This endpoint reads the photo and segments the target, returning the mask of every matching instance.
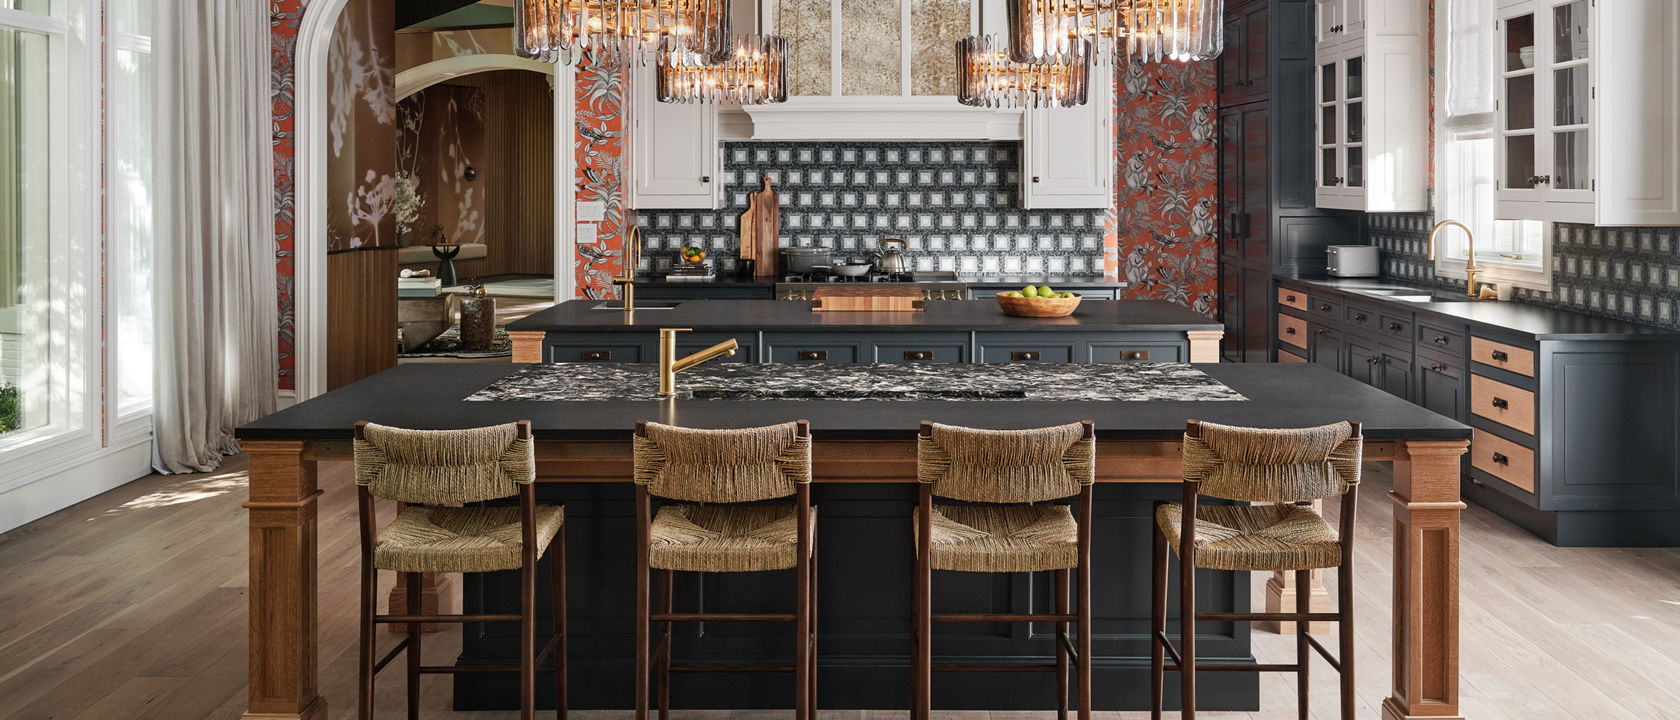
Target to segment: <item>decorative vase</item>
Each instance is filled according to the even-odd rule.
[[[481,351],[490,349],[494,343],[496,306],[495,299],[485,296],[485,289],[480,285],[460,302],[460,340],[462,350]]]
[[[411,242],[411,234],[408,229],[399,227],[396,234],[396,246],[399,248],[405,248],[410,246]]]

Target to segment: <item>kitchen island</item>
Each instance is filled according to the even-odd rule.
[[[1470,436],[1470,428],[1331,371],[1310,365],[1117,365],[1091,369],[1057,365],[1008,365],[1008,375],[983,375],[997,396],[959,399],[982,366],[920,366],[891,380],[920,392],[901,398],[790,396],[798,381],[727,396],[654,399],[653,370],[645,366],[404,365],[246,425],[237,432],[251,460],[250,718],[324,718],[327,710],[317,679],[316,465],[349,459],[353,422],[363,420],[416,428],[462,428],[529,418],[534,423],[542,498],[567,502],[573,708],[630,707],[632,682],[630,437],[635,421],[644,419],[693,427],[742,427],[803,418],[813,427],[814,495],[820,506],[821,701],[826,708],[900,708],[908,703],[910,516],[914,495],[916,430],[921,420],[994,428],[1036,427],[1083,419],[1094,420],[1098,437],[1095,523],[1096,707],[1137,710],[1147,703],[1148,550],[1153,502],[1178,496],[1180,438],[1187,418],[1254,426],[1310,426],[1351,418],[1364,421],[1367,459],[1394,463],[1393,689],[1383,708],[1386,719],[1457,715],[1457,602],[1458,463]],[[936,582],[936,611],[1019,612],[1044,605],[1051,590],[1047,577],[955,573]],[[957,673],[935,679],[935,707],[1003,710],[1046,707],[1051,680],[1021,672],[998,676]],[[978,626],[937,636],[935,651],[941,661],[1037,662],[1051,654],[1049,628]],[[777,630],[713,624],[680,635],[678,653],[721,663],[775,662],[791,645]],[[786,578],[706,574],[678,583],[677,602],[755,611],[786,605]],[[681,676],[675,695],[695,707],[791,707],[785,677]],[[1254,675],[1221,673],[1203,677],[1202,708],[1254,708],[1259,699]],[[516,679],[469,674],[456,680],[456,703],[461,708],[507,706]],[[1198,642],[1207,656],[1252,663],[1247,627],[1203,622]],[[489,662],[513,656],[518,643],[511,629],[467,626],[462,659]],[[1246,607],[1249,577],[1219,572],[1203,579],[1201,595],[1213,610]],[[678,376],[686,389],[750,387],[764,369],[710,366]],[[468,576],[467,608],[494,611],[513,601],[506,576]],[[605,399],[568,399],[559,379],[611,389]],[[803,371],[868,373],[869,366],[782,366],[793,379]],[[1116,373],[1098,383],[1080,372]],[[1108,395],[1067,395],[1080,386]]]
[[[678,351],[690,352],[727,339],[735,339],[741,350],[733,360],[743,362],[1216,362],[1223,325],[1193,311],[1165,301],[1085,300],[1071,316],[1054,319],[1005,316],[994,300],[928,301],[922,311],[880,312],[813,311],[808,302],[765,300],[701,300],[644,302],[630,314],[599,300],[574,300],[555,305],[507,325],[515,362],[652,362],[656,357],[659,328],[691,328],[679,341]]]

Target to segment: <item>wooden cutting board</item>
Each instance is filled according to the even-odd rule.
[[[834,287],[821,287],[813,291],[811,305],[814,312],[833,311],[923,311],[925,304],[922,291],[916,286],[861,285],[847,285]]]
[[[762,190],[748,194],[748,209],[739,217],[740,241],[740,258],[755,260],[754,275],[756,279],[772,278],[779,275],[779,254],[778,247],[779,225],[779,209],[777,193],[771,188],[771,180],[764,177]]]

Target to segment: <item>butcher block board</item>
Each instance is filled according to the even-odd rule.
[[[871,285],[821,287],[813,291],[811,303],[813,312],[836,311],[923,311],[925,303],[922,291],[916,286],[902,287]]]
[[[771,187],[771,180],[764,177],[762,190],[748,194],[748,209],[740,216],[738,224],[740,231],[739,258],[755,260],[754,275],[756,279],[772,278],[780,275],[778,266],[779,206],[777,194]]]

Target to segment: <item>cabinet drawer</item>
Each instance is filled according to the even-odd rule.
[[[1378,326],[1380,336],[1390,341],[1410,346],[1413,342],[1413,320],[1410,314],[1381,313]]]
[[[1280,305],[1303,311],[1308,311],[1308,297],[1306,293],[1302,291],[1284,287],[1278,288],[1278,301]]]
[[[1304,319],[1283,313],[1279,313],[1277,317],[1278,337],[1283,342],[1302,349],[1307,348],[1307,323]]]
[[[1471,410],[1475,414],[1527,434],[1534,435],[1536,418],[1535,397],[1533,392],[1506,384],[1480,375],[1471,375]]]
[[[1370,308],[1349,304],[1345,308],[1345,320],[1350,331],[1361,329],[1375,333],[1380,327],[1380,313]]]
[[[546,346],[545,360],[552,363],[571,362],[620,362],[635,363],[642,362],[642,346],[638,343],[551,343]]]
[[[1158,342],[1125,342],[1092,342],[1089,348],[1089,361],[1095,363],[1150,362],[1160,363],[1165,362],[1177,363],[1187,362],[1186,355],[1187,349],[1185,343]]]
[[[1072,363],[1074,355],[1074,347],[1070,345],[1052,345],[1001,343],[981,345],[979,354],[982,363],[1033,362]]]
[[[872,345],[872,362],[893,364],[904,363],[965,363],[969,361],[968,354],[969,348],[967,342],[915,342],[877,342]]]
[[[1309,299],[1310,312],[1317,321],[1332,324],[1338,325],[1343,321],[1341,300],[1337,298],[1314,294]]]
[[[1478,432],[1472,440],[1470,452],[1472,466],[1507,482],[1529,493],[1533,493],[1535,489],[1535,470],[1533,450],[1488,432]]]
[[[1479,337],[1472,337],[1470,341],[1471,359],[1476,362],[1504,369],[1517,374],[1529,377],[1535,377],[1535,354],[1533,350],[1497,342]]]
[[[862,361],[868,346],[864,339],[824,333],[791,333],[785,334],[765,333],[763,340],[765,347],[766,362],[782,363],[819,362],[854,363]]]
[[[1420,349],[1428,348],[1433,351],[1445,352],[1457,357],[1462,357],[1465,351],[1465,336],[1462,328],[1454,329],[1426,323],[1420,321],[1416,323],[1416,340]]]

